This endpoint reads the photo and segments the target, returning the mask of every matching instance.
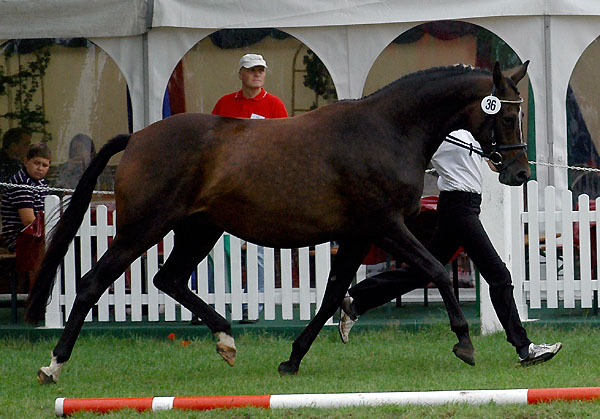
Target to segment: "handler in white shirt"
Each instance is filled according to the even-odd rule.
[[[465,145],[465,149],[447,141],[443,142],[430,160],[438,175],[438,187],[440,191],[456,191],[469,192],[477,194],[481,194],[482,190],[482,184],[481,165],[484,159],[480,154],[473,152],[466,148],[481,149],[480,145],[467,130],[459,130],[451,133],[452,136],[460,140]]]
[[[513,295],[513,287],[510,273],[497,253],[479,219],[482,187],[481,165],[485,159],[472,149],[481,149],[480,145],[467,130],[459,130],[451,133],[465,147],[444,141],[433,156],[431,162],[439,175],[438,184],[440,192],[437,210],[437,225],[431,242],[428,247],[432,254],[443,264],[448,264],[460,247],[464,249],[489,284],[490,295],[493,306],[507,336],[507,340],[515,347],[522,365],[526,366],[549,360],[561,349],[561,343],[536,345],[530,341],[519,317]],[[384,272],[364,280],[349,290],[349,296],[344,298],[341,308],[339,330],[343,343],[348,342],[348,333],[360,315],[395,298],[415,289],[423,287],[427,282],[413,269],[411,267]]]

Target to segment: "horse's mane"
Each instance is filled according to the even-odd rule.
[[[403,84],[408,82],[412,82],[416,79],[427,77],[434,80],[438,77],[445,77],[466,74],[479,74],[490,75],[491,73],[489,70],[478,67],[473,67],[469,65],[457,64],[456,65],[435,67],[423,70],[420,70],[406,75],[394,81],[372,93],[362,98],[365,99],[383,92],[394,88],[399,84]]]

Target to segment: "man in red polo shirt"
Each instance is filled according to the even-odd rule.
[[[259,119],[289,117],[284,104],[278,97],[267,92],[263,87],[265,83],[267,63],[260,54],[246,54],[240,58],[238,76],[242,84],[241,90],[223,96],[214,107],[212,114],[229,117]],[[258,247],[258,292],[264,292],[264,251],[263,247]],[[240,323],[251,323],[255,321],[248,320],[247,305],[243,304],[243,319]],[[259,311],[264,307],[260,303]]]
[[[213,110],[212,114],[223,116],[242,118],[262,119],[269,118],[280,118],[289,117],[284,104],[278,97],[267,92],[263,87],[265,83],[267,63],[261,55],[255,54],[246,54],[240,59],[238,76],[242,83],[242,87],[239,91],[225,95],[218,101]]]

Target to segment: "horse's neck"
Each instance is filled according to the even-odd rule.
[[[408,132],[410,128],[405,126],[408,120],[421,133],[420,138],[416,138],[423,146],[428,161],[449,132],[459,129],[468,129],[476,132],[466,110],[479,97],[483,97],[488,84],[479,82],[467,74],[446,79],[437,79],[432,82],[415,80],[415,85],[421,83],[421,88],[415,89],[414,95],[408,95],[406,86],[401,85],[384,92],[381,99],[377,101],[380,105],[387,104],[384,109],[380,109],[383,115],[387,112],[390,123],[394,125],[399,132]]]

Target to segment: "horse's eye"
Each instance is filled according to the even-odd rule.
[[[515,122],[515,118],[511,116],[506,116],[502,118],[502,121],[505,126],[510,126],[514,124]]]

